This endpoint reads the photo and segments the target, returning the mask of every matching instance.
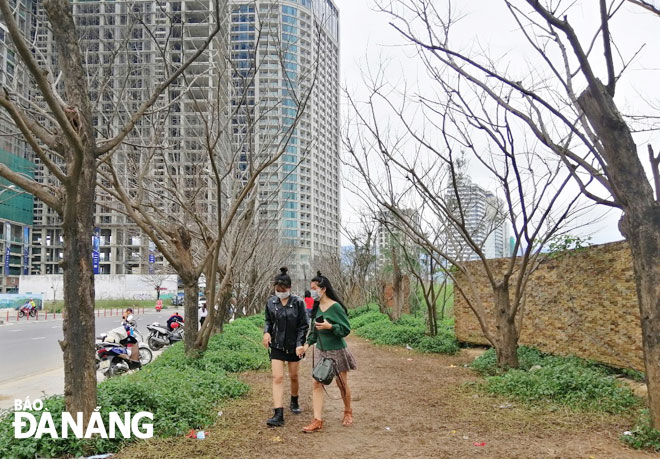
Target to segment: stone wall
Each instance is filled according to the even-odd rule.
[[[567,253],[556,258],[546,260],[532,276],[528,286],[519,344],[533,346],[545,352],[561,355],[571,354],[615,366],[644,370],[639,312],[630,251],[627,244],[623,241],[591,247],[582,251]],[[456,335],[460,341],[478,344],[488,344],[472,311],[461,294],[457,292],[455,301]],[[485,277],[476,287],[487,308],[492,308],[492,293]],[[492,260],[496,269],[503,269],[503,260]],[[481,262],[472,262],[474,268],[478,268]]]

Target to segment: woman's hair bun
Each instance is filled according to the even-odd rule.
[[[281,267],[280,270],[282,274],[286,274],[288,272],[288,268],[286,267]]]
[[[317,271],[317,275],[318,277],[322,277],[322,275],[320,271]]]

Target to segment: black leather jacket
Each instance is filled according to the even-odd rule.
[[[271,337],[271,347],[291,353],[295,352],[296,347],[303,346],[305,342],[307,333],[309,326],[306,313],[305,304],[303,300],[297,296],[291,295],[286,306],[283,306],[280,300],[277,296],[273,296],[268,299],[265,310],[265,322],[264,333],[270,333]]]

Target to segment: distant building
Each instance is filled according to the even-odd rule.
[[[389,211],[382,211],[379,216],[379,224],[377,229],[375,249],[377,260],[377,268],[381,269],[390,262],[392,255],[392,244],[400,246],[404,243],[407,250],[412,251],[414,246],[410,237],[408,236],[394,224],[389,224],[395,222],[397,217]],[[420,217],[417,211],[413,209],[400,209],[401,214],[411,221],[414,227],[420,225]],[[400,247],[397,253],[402,257],[403,251]],[[419,250],[415,249],[413,253],[417,254]]]
[[[446,201],[450,207],[450,211],[456,220],[464,219],[467,233],[481,249],[487,258],[499,258],[511,256],[511,231],[504,207],[504,203],[492,193],[477,185],[472,183],[467,179],[463,179],[456,189],[452,188],[446,191]],[[446,227],[447,253],[451,258],[464,261],[478,259],[477,253],[467,243],[464,236],[455,222],[448,219]]]
[[[0,177],[0,293],[17,293],[19,286],[19,275],[31,273],[31,245],[33,217],[33,197]],[[27,177],[34,177],[35,165],[32,159],[33,153],[19,135],[13,135],[18,131],[4,109],[0,113],[0,163],[7,165],[10,169]],[[2,87],[10,89],[20,98],[28,99],[28,75],[17,68],[17,58],[3,19],[0,17],[0,83]],[[30,26],[29,19],[23,11],[16,18],[18,26],[27,34]]]
[[[33,212],[33,196],[24,192],[4,179],[0,179],[0,246],[1,260],[0,271],[2,275],[0,282],[0,293],[18,293],[20,274],[29,275],[31,271],[30,247],[31,243]],[[7,165],[14,171],[23,173],[29,176],[33,175],[34,165],[31,161],[12,154],[8,151],[0,148],[0,162]]]
[[[166,170],[190,188],[195,190],[201,166],[203,116],[199,116],[199,106],[217,91],[230,114],[237,103],[245,104],[245,112],[237,111],[231,119],[233,148],[247,144],[246,137],[255,142],[255,151],[265,151],[267,145],[277,145],[294,122],[298,123],[279,162],[262,175],[257,186],[261,204],[258,216],[261,224],[277,230],[280,243],[293,248],[289,266],[293,279],[309,279],[316,257],[340,253],[340,157],[339,12],[333,0],[231,0],[222,3],[222,29],[211,45],[187,71],[192,89],[184,91],[190,82],[179,80],[168,88],[172,111],[156,137],[149,123],[139,123],[126,140],[138,145],[154,136],[171,150],[167,164],[160,160],[154,161],[153,178],[164,176]],[[128,113],[136,110],[165,72],[164,59],[176,66],[203,43],[215,26],[214,3],[195,0],[155,2],[148,0],[130,1],[72,0],[72,8],[88,74],[103,76],[103,85],[90,85],[90,96],[94,101],[95,127],[109,134],[118,132]],[[146,274],[166,269],[167,262],[142,230],[115,208],[117,203],[106,194],[97,189],[96,222],[93,238],[93,265],[95,274]],[[31,270],[41,274],[61,274],[64,245],[60,216],[36,198],[30,220]],[[33,43],[37,61],[52,71],[57,69],[57,56],[42,1],[19,0],[16,15],[19,26]],[[29,72],[18,72],[16,54],[8,43],[8,34],[0,19],[0,83],[30,101],[39,101],[38,91],[30,92]],[[42,183],[56,183],[52,175],[20,140],[9,136],[0,142],[17,142],[16,147],[2,149],[36,164],[35,179]],[[120,171],[128,170],[135,152],[128,142],[116,151],[114,158],[120,179],[129,188],[129,176]],[[299,101],[292,94],[302,94],[314,78],[315,84],[303,114],[296,120]],[[211,189],[207,190],[208,200],[200,203],[200,212],[212,219],[217,211]],[[19,270],[18,259],[11,255],[9,272]],[[249,133],[247,115],[256,115],[258,120]],[[247,156],[242,154],[237,159],[247,167]],[[17,235],[22,227],[10,228]],[[9,190],[0,199],[11,196]]]

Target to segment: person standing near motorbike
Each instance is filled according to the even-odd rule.
[[[175,327],[171,326],[175,323],[183,324],[184,320],[182,316],[177,312],[176,312],[170,316],[167,321],[167,326],[170,331],[173,331]]]
[[[288,367],[291,386],[290,410],[295,414],[302,413],[298,402],[299,392],[299,364],[304,354],[303,350],[309,325],[307,319],[304,300],[291,294],[291,280],[286,267],[282,267],[279,274],[274,279],[275,295],[268,299],[265,310],[265,324],[263,340],[263,345],[268,349],[271,361],[274,416],[266,421],[267,425],[273,427],[284,425],[283,407],[284,385],[284,363],[288,361]]]
[[[128,337],[124,340],[127,347],[130,351],[129,356],[130,359],[129,366],[132,369],[141,367],[139,355],[139,347],[137,339],[135,336],[135,330],[137,327],[132,308],[127,308],[122,315],[122,324],[127,332]]]

